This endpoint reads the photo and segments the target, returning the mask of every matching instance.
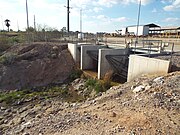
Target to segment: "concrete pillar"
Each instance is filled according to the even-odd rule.
[[[168,72],[170,65],[170,61],[157,59],[154,58],[150,58],[142,56],[134,55],[130,55],[129,60],[128,74],[128,78],[127,80],[128,82],[143,74],[161,74],[168,73]]]
[[[68,43],[68,49],[70,52],[74,60],[78,67],[80,66],[80,63],[81,59],[80,54],[81,52],[79,48],[82,46],[80,44],[76,44]]]
[[[105,49],[101,49],[99,50],[98,65],[98,79],[103,79],[104,75],[110,70],[114,70],[111,68],[111,66],[107,60],[105,56],[108,55],[119,55],[126,54],[128,53],[128,49],[113,49],[103,48]]]
[[[77,46],[79,45],[76,44],[68,43],[68,49],[70,52],[75,62],[76,64],[78,60],[77,57]]]

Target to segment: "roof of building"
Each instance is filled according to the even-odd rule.
[[[138,26],[148,26],[150,28],[160,27],[160,26],[153,23],[149,23],[151,24],[141,25]],[[131,26],[126,26],[129,27],[136,27],[138,25],[133,25]]]
[[[144,26],[149,26],[149,28],[151,28],[160,27],[160,26],[153,23],[150,24],[148,24]]]

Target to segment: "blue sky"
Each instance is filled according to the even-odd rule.
[[[139,0],[70,0],[70,6],[72,7],[70,15],[70,30],[75,31],[80,30],[80,10],[82,7],[83,17],[83,31],[86,32],[116,32],[114,31],[120,29],[123,27],[131,25],[137,25],[137,20],[138,6]],[[142,2],[140,21],[140,24],[144,24],[153,23],[157,24],[161,26],[180,26],[180,0],[141,0]],[[36,23],[41,25],[43,27],[49,26],[55,28],[59,30],[63,27],[66,27],[66,10],[65,6],[67,2],[66,0],[28,0],[29,10],[29,18],[30,26],[33,26],[33,16],[36,15]],[[25,0],[0,0],[0,16],[1,18],[0,29],[7,29],[3,21],[8,18],[11,22],[11,29],[17,30],[17,24],[19,24],[19,28],[23,31],[26,27],[26,17]]]

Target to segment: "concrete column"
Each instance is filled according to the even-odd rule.
[[[142,56],[135,55],[131,55],[129,58],[128,76],[127,82],[128,80],[128,82],[143,74],[160,74],[164,73],[162,74],[168,73],[168,72],[170,65],[170,61],[157,59],[154,58],[150,58]]]
[[[105,49],[101,49],[99,50],[98,65],[98,79],[103,79],[103,78],[105,75],[109,70],[113,70],[111,67],[111,66],[107,60],[105,56],[108,55],[119,55],[126,54],[128,53],[128,49],[111,49],[103,48]]]
[[[77,44],[68,43],[68,49],[70,52],[75,62],[76,62],[77,58],[76,56],[78,55],[76,55],[77,49]]]
[[[81,56],[80,58],[80,53],[81,53],[79,49],[78,48],[82,46],[78,44],[76,44],[68,43],[68,48],[74,60],[78,67],[80,66]]]

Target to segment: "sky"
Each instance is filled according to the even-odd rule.
[[[132,25],[137,25],[137,19],[139,2],[140,0],[70,0],[70,31],[80,31],[80,9],[82,9],[82,32],[115,32],[115,30],[119,30],[124,27]],[[29,23],[32,27],[34,23],[34,14],[36,18],[36,23],[38,26],[55,28],[56,29],[61,30],[62,28],[67,26],[67,8],[65,7],[67,4],[67,0],[28,0]],[[141,0],[141,6],[140,24],[145,24],[154,23],[161,26],[180,26],[180,0]],[[1,19],[0,29],[7,29],[4,22],[5,18],[10,20],[10,29],[17,30],[19,25],[19,30],[25,30],[27,26],[26,19],[26,0],[0,0],[0,21]]]

